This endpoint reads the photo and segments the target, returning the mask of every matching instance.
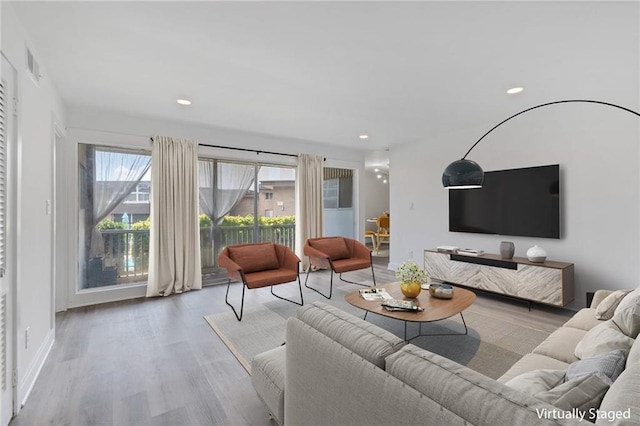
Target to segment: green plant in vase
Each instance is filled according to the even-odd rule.
[[[396,271],[396,276],[400,281],[400,288],[405,297],[410,298],[414,298],[418,296],[421,290],[421,284],[427,281],[427,279],[425,271],[413,261],[405,261],[400,265]]]

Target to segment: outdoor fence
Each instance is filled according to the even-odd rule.
[[[104,267],[117,267],[117,283],[122,283],[146,280],[149,264],[149,230],[136,230],[113,229],[101,231],[103,237],[105,250]],[[295,224],[269,226],[261,225],[257,227],[257,235],[255,235],[256,228],[249,226],[220,226],[220,248],[230,245],[258,242],[272,242],[284,245],[295,251]],[[218,270],[217,259],[218,250],[214,246],[210,228],[200,228],[200,243],[203,275]]]

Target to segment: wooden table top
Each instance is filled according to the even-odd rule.
[[[450,299],[439,299],[431,296],[428,290],[423,289],[417,298],[413,299],[405,298],[402,293],[398,281],[384,285],[373,287],[379,289],[384,288],[392,297],[397,299],[412,300],[424,308],[422,312],[389,311],[382,307],[380,301],[367,301],[360,296],[359,290],[355,290],[345,295],[345,300],[350,304],[366,311],[371,312],[388,317],[411,322],[429,322],[441,320],[451,317],[460,313],[474,303],[476,296],[472,291],[458,287],[454,287],[454,296]]]

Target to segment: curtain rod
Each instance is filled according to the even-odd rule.
[[[206,147],[226,149],[230,150],[234,150],[248,152],[255,152],[257,155],[262,154],[267,154],[285,156],[293,157],[298,158],[298,155],[294,154],[285,153],[281,153],[268,151],[257,150],[244,148],[230,147],[216,145],[204,144],[200,143],[197,145]],[[326,161],[326,157],[324,157],[322,161]],[[153,138],[151,136],[150,140],[153,142]]]

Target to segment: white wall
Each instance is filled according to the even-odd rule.
[[[77,194],[77,143],[92,143],[106,145],[118,145],[151,149],[150,137],[156,134],[196,139],[199,143],[295,154],[304,153],[326,156],[326,167],[348,168],[356,170],[356,176],[364,175],[364,152],[317,144],[312,142],[211,127],[206,127],[150,118],[103,111],[93,111],[73,108],[69,110],[67,134],[64,149],[68,164],[65,168],[66,177],[60,179],[59,191],[69,194]],[[125,290],[76,292],[77,277],[74,272],[69,278],[70,285],[67,291],[67,302],[56,307],[60,309],[138,296],[142,296],[144,292],[139,288],[129,288]],[[226,159],[271,162],[277,164],[297,164],[297,159],[290,157],[200,147],[200,153]],[[72,195],[73,199],[67,205],[67,211],[63,213],[67,220],[68,233],[70,241],[66,255],[66,268],[70,271],[74,271],[78,263],[77,256],[78,226],[77,221],[77,196]],[[357,205],[354,210],[356,235],[362,235],[365,221],[365,210],[357,206],[364,205],[365,189],[357,191]],[[56,291],[61,297],[65,297],[65,290],[60,288]]]
[[[55,328],[53,302],[53,215],[46,212],[46,201],[54,199],[54,161],[53,157],[54,125],[64,127],[65,109],[53,83],[49,80],[45,64],[40,61],[42,77],[37,86],[25,70],[25,49],[29,41],[10,4],[2,2],[2,52],[17,70],[18,113],[17,216],[17,318],[17,358],[18,380],[17,399],[20,404],[25,400],[53,341]],[[30,48],[39,60],[37,47],[29,44]],[[27,327],[29,331],[28,346],[24,338]]]
[[[566,104],[545,107],[522,115],[505,124],[482,141],[468,157],[476,161],[487,171],[550,164],[561,164],[561,240],[457,233],[448,231],[448,192],[441,185],[441,173],[450,162],[460,158],[478,137],[505,117],[496,117],[496,123],[487,123],[487,129],[472,129],[432,138],[427,141],[396,147],[391,152],[392,173],[391,192],[392,223],[395,235],[402,234],[402,239],[393,238],[390,264],[398,266],[413,251],[415,259],[422,262],[422,250],[440,245],[453,245],[481,249],[491,253],[499,253],[499,243],[503,240],[515,242],[516,256],[526,256],[526,250],[537,243],[548,251],[548,259],[575,263],[576,300],[569,307],[579,308],[585,305],[585,293],[601,288],[615,289],[637,287],[639,282],[639,234],[640,230],[639,203],[639,118],[627,112],[606,106],[581,104]],[[639,110],[637,58],[630,63],[629,78],[625,83],[628,91],[616,100],[606,99],[635,110]],[[414,210],[409,210],[410,203],[414,203]]]

